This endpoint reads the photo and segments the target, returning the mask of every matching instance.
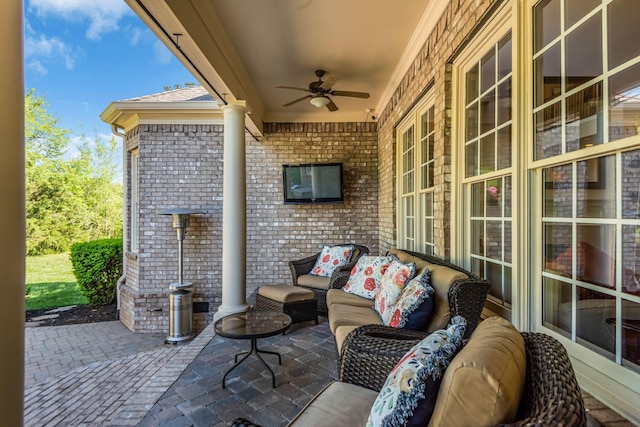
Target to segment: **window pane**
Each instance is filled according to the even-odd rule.
[[[486,256],[499,261],[503,261],[502,232],[502,221],[486,221]]]
[[[479,80],[478,71],[478,65],[475,65],[466,75],[466,105],[473,101],[479,97],[479,93],[478,78]]]
[[[622,214],[623,218],[630,219],[640,218],[640,150],[633,151],[622,153]]]
[[[512,69],[512,54],[511,52],[512,48],[511,35],[510,31],[506,36],[502,38],[498,44],[498,79],[502,79],[504,77],[510,74]]]
[[[610,3],[607,10],[607,23],[608,59],[609,69],[612,69],[621,64],[640,55],[640,46],[637,42],[640,38],[640,25],[638,25],[638,18],[640,15],[640,3],[636,0],[617,0]]]
[[[561,12],[560,7],[561,3],[560,0],[543,0],[536,4],[534,8],[534,27],[535,29],[534,52],[537,52],[549,43],[554,39],[559,36],[561,28],[560,23]]]
[[[543,227],[544,251],[544,258],[545,262],[544,271],[555,274],[568,277],[572,277],[572,229],[571,224],[559,223],[544,223]]]
[[[470,106],[466,110],[465,128],[466,142],[478,136],[478,103],[476,102]]]
[[[615,156],[608,156],[606,157],[598,158],[581,161],[576,163],[577,196],[576,207],[576,216],[583,218],[615,218],[615,190]]]
[[[470,177],[478,175],[478,142],[477,141],[467,144],[465,156],[466,162],[466,177]]]
[[[491,286],[488,294],[502,301],[504,296],[502,286],[503,281],[502,278],[502,265],[490,262],[486,262],[486,279],[491,282]]]
[[[512,215],[512,180],[511,176],[506,176],[504,179],[504,187],[502,193],[502,199],[504,204],[505,212],[505,217],[509,219]]]
[[[555,45],[546,51],[534,61],[535,89],[535,107],[539,106],[546,102],[555,98],[561,94],[561,53],[560,42]]]
[[[484,93],[484,92],[495,85],[496,59],[495,50],[492,48],[481,60],[481,86],[480,93]]]
[[[543,321],[545,326],[565,335],[567,337],[571,337],[572,300],[572,290],[571,285],[561,281],[546,277],[543,277]]]
[[[484,216],[484,196],[485,192],[484,187],[484,182],[480,183],[476,183],[471,185],[471,217],[480,217]]]
[[[502,207],[501,203],[502,199],[502,179],[494,179],[486,182],[486,201],[487,205],[486,210],[486,217],[502,217]]]
[[[543,170],[544,181],[543,214],[546,217],[555,217],[570,218],[572,215],[572,168],[570,164],[545,169]]]
[[[481,122],[480,126],[481,128],[480,132],[484,133],[491,130],[495,128],[496,121],[495,102],[495,91],[491,90],[487,95],[483,96],[480,102],[480,114]]]
[[[611,289],[615,289],[615,226],[599,224],[595,225],[587,224],[579,224],[577,227],[576,259],[576,279],[585,282]]]
[[[640,304],[631,301],[623,300],[622,305],[622,356],[624,360],[635,365],[633,368],[639,371],[640,367]],[[625,365],[629,366],[628,364],[623,362]]]
[[[609,78],[609,140],[613,141],[636,135],[640,126],[640,64],[635,65],[615,74]]]
[[[566,36],[565,49],[565,75],[566,91],[578,86],[602,74],[602,25],[600,12],[581,25],[575,30]]]
[[[567,29],[573,25],[578,21],[585,16],[596,7],[601,4],[601,0],[565,0],[565,28]]]
[[[497,134],[497,144],[498,156],[497,160],[498,164],[497,166],[498,170],[506,168],[511,167],[512,150],[511,131],[511,124],[505,127],[500,129]]]
[[[498,90],[498,119],[497,123],[499,125],[511,120],[511,79],[507,79],[506,81],[499,85]]]
[[[622,225],[622,263],[623,267],[622,276],[622,291],[629,294],[640,296],[640,226],[634,225]]]
[[[506,221],[504,228],[504,261],[508,263],[512,263],[512,233],[511,229],[512,225],[511,222]]]
[[[471,220],[471,254],[483,256],[484,254],[484,220]]]
[[[481,139],[480,146],[480,172],[481,174],[493,171],[495,170],[495,134],[491,133]]]
[[[506,266],[503,268],[504,272],[504,281],[503,285],[504,295],[504,301],[509,307],[512,303],[512,268]]]
[[[561,104],[558,102],[542,110],[535,114],[535,129],[536,159],[542,159],[558,155],[562,153],[562,133],[561,110]]]
[[[592,348],[610,359],[614,359],[615,343],[615,299],[606,294],[578,287],[577,292],[578,299],[576,305],[576,332],[577,342],[584,344],[589,343],[588,347]]]
[[[603,143],[602,118],[603,114],[602,83],[599,82],[594,85],[588,87],[572,96],[568,97],[566,101],[566,137],[567,151],[572,151],[601,144]]]

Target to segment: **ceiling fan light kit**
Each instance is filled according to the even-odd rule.
[[[303,91],[311,94],[291,101],[283,105],[285,107],[292,105],[309,98],[311,104],[318,108],[326,107],[331,112],[338,110],[336,105],[328,95],[360,98],[364,99],[368,99],[370,95],[365,92],[343,91],[336,91],[332,90],[332,86],[338,81],[337,77],[333,76],[328,76],[323,82],[322,78],[325,74],[325,70],[316,70],[315,73],[319,80],[310,83],[307,88],[294,87],[290,86],[276,86],[276,88],[289,89]]]
[[[323,95],[318,95],[320,96],[315,96],[310,99],[310,103],[315,106],[315,107],[320,108],[324,107],[328,105],[330,101],[327,97]]]

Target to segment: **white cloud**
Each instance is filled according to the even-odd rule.
[[[24,53],[30,68],[37,70],[42,74],[46,74],[46,69],[42,64],[41,59],[58,57],[62,58],[67,69],[73,69],[75,64],[76,58],[72,50],[64,42],[57,38],[48,38],[41,34],[40,36],[26,35],[24,43]]]
[[[88,39],[96,40],[100,38],[101,34],[119,29],[118,23],[121,18],[126,15],[132,13],[130,9],[123,0],[103,0],[97,1],[75,0],[29,0],[29,6],[30,10],[34,10],[39,16],[58,16],[71,21],[78,21],[89,20],[89,25],[85,34]]]
[[[43,76],[48,74],[48,69],[42,65],[42,64],[39,60],[33,59],[35,60],[28,61],[26,65],[27,67],[28,68]]]

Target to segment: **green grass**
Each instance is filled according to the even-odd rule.
[[[72,265],[68,253],[27,257],[26,262],[26,310],[53,308],[72,305],[88,304],[88,300],[84,296],[79,288],[72,270]]]

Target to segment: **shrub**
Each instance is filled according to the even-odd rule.
[[[87,242],[72,244],[70,256],[75,277],[82,292],[91,304],[106,305],[114,301],[117,281],[122,274],[122,239],[105,239]]]

